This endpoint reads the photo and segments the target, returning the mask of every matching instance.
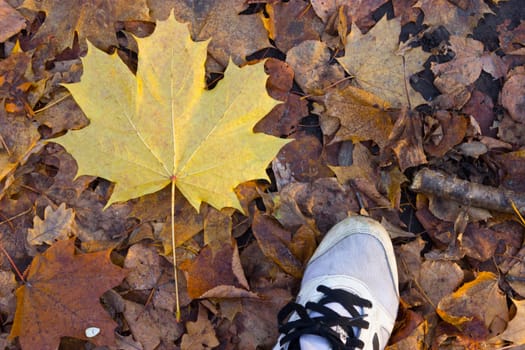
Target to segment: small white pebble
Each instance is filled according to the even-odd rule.
[[[85,333],[86,337],[91,338],[96,336],[100,333],[100,329],[96,327],[90,327],[85,329]]]

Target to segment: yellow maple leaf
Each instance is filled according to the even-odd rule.
[[[289,141],[251,131],[252,127],[278,103],[267,95],[265,87],[266,75],[261,65],[248,66],[241,69],[230,62],[223,79],[214,90],[205,90],[205,61],[208,42],[192,42],[187,27],[171,17],[166,21],[158,22],[154,33],[149,38],[137,39],[139,50],[139,60],[136,77],[115,54],[108,55],[89,45],[88,55],[83,59],[84,73],[80,83],[65,85],[90,120],[90,126],[52,140],[62,145],[75,157],[79,166],[79,173],[100,176],[116,183],[113,193],[107,205],[152,193],[173,182],[193,206],[198,210],[202,200],[217,208],[232,207],[242,210],[233,190],[239,183],[255,178],[267,178],[265,168],[281,147]]]
[[[345,56],[337,59],[347,72],[354,77],[359,86],[388,102],[395,108],[408,105],[406,90],[408,90],[411,105],[416,106],[426,102],[421,95],[411,88],[408,80],[409,76],[424,69],[423,65],[429,54],[424,52],[419,48],[405,48],[400,51],[399,38],[401,30],[400,18],[389,20],[384,16],[368,33],[362,34],[357,28],[353,28],[351,32],[347,37],[347,43],[345,49]]]

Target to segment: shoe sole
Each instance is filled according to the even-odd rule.
[[[357,216],[351,216],[336,224],[324,237],[311,258],[308,263],[309,264],[325,253],[343,239],[355,234],[364,234],[372,236],[380,242],[385,252],[391,274],[391,276],[395,286],[396,293],[399,297],[398,274],[396,260],[391,239],[389,234],[381,224],[375,220],[368,217],[355,215]]]

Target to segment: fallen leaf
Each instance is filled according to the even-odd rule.
[[[217,208],[229,206],[242,210],[233,189],[238,183],[254,178],[267,178],[264,168],[287,141],[262,134],[254,134],[251,130],[254,124],[277,103],[266,94],[264,83],[266,76],[260,66],[249,66],[241,69],[230,63],[224,78],[215,90],[205,91],[203,63],[208,43],[194,43],[188,36],[186,26],[171,18],[164,22],[159,22],[153,35],[138,41],[141,54],[136,78],[116,55],[109,56],[90,46],[89,53],[84,59],[84,74],[81,83],[66,85],[90,120],[90,126],[54,139],[73,154],[79,165],[79,174],[87,173],[106,178],[117,183],[107,205],[157,191],[174,181],[180,191],[197,210],[204,200]],[[174,54],[158,56],[157,52],[173,52]],[[159,67],[170,67],[170,75],[163,69],[159,71]],[[173,36],[186,39],[172,40]]]
[[[290,249],[291,239],[291,233],[281,227],[277,221],[269,216],[256,212],[254,216],[252,227],[253,233],[259,245],[265,256],[277,264],[282,270],[296,278],[301,278],[303,271],[302,263],[294,256]]]
[[[360,88],[372,93],[381,99],[386,101],[396,108],[410,104],[414,107],[427,102],[410,86],[409,79],[411,75],[423,70],[423,65],[429,55],[419,48],[400,48],[399,37],[401,30],[400,19],[387,20],[385,15],[369,32],[363,34],[358,30],[352,30],[348,36],[345,51],[345,55],[337,60],[355,80]]]
[[[450,261],[437,261],[425,260],[421,265],[421,267],[417,281],[432,303],[435,308],[442,299],[442,298],[451,293],[463,282],[464,276],[464,272],[457,263]]]
[[[4,0],[0,0],[0,22],[3,24],[0,28],[0,43],[4,42],[12,36],[19,32],[21,30],[26,27],[25,18],[21,15]]]
[[[242,305],[243,311],[236,316],[234,323],[237,328],[238,349],[270,349],[276,344],[276,340],[278,336],[278,330],[275,324],[277,314],[292,298],[288,289],[277,288],[273,285],[271,288],[258,290],[262,298],[256,299],[242,299]]]
[[[310,4],[301,0],[292,0],[285,2],[270,3],[266,4],[265,9],[268,14],[269,18],[263,18],[263,22],[268,32],[270,38],[275,42],[275,46],[283,52],[286,52],[297,45],[306,40],[319,40],[324,26],[312,9]]]
[[[350,11],[350,16],[353,23],[357,23],[360,29],[364,29],[362,23],[359,22],[368,16],[387,1],[385,0],[344,0],[312,0],[311,5],[318,16],[325,22],[343,5],[346,5]]]
[[[519,345],[525,345],[525,326],[524,328],[525,320],[525,300],[518,300],[512,299],[517,311],[513,318],[509,322],[507,327],[503,333],[497,337],[511,342],[512,342],[514,346]]]
[[[82,44],[87,37],[94,45],[104,50],[108,50],[112,47],[118,47],[115,24],[119,21],[141,20],[145,21],[150,20],[145,0],[141,0],[132,2],[122,1],[108,3],[101,1],[93,1],[87,2],[79,0],[65,2],[53,0],[28,0],[23,2],[23,7],[32,10],[45,12],[46,19],[35,35],[31,38],[32,48],[44,43],[55,45],[58,52],[73,46],[73,41],[76,31]]]
[[[508,309],[505,295],[500,290],[498,286],[498,277],[494,274],[490,272],[482,271],[477,276],[475,280],[466,283],[453,293],[443,298],[438,305],[437,310],[440,317],[447,322],[453,325],[464,329],[468,327],[471,321],[476,328],[476,322],[482,322],[487,331],[492,335],[497,335],[495,327],[499,326],[503,322],[508,322]]]
[[[123,314],[135,339],[143,346],[144,350],[155,350],[163,347],[168,348],[172,347],[174,342],[179,339],[184,331],[183,325],[177,322],[174,313],[170,310],[165,310],[136,303],[128,300],[124,300],[125,308]]]
[[[148,290],[155,287],[157,285],[162,273],[161,266],[161,259],[155,247],[150,246],[144,243],[139,243],[131,246],[128,251],[124,262],[124,266],[129,272],[126,278],[126,281],[131,289],[138,290]]]
[[[328,87],[344,79],[344,71],[340,66],[331,64],[333,59],[329,49],[324,43],[316,40],[307,40],[292,48],[287,53],[287,57],[286,61],[293,69],[295,73],[295,79],[298,84],[307,94],[316,95],[322,95]]]
[[[320,123],[323,128],[323,118],[329,117],[335,117],[339,119],[340,126],[331,142],[336,142],[348,140],[355,142],[367,140],[372,140],[377,143],[380,147],[384,147],[392,130],[393,126],[392,120],[390,114],[385,110],[389,108],[389,103],[374,95],[361,89],[352,86],[348,86],[343,89],[331,89],[324,97],[324,104],[327,110],[323,113]],[[325,134],[330,135],[329,130],[322,130]]]
[[[423,145],[422,126],[421,115],[414,111],[407,111],[401,110],[395,122],[387,144],[384,149],[386,150],[382,155],[383,158],[386,158],[390,150],[395,154],[400,168],[403,173],[408,168],[428,163],[424,150]],[[383,162],[389,162],[385,159],[383,159]]]
[[[323,152],[323,147],[316,137],[311,135],[297,135],[295,139],[283,147],[277,155],[272,163],[272,167],[276,180],[277,186],[279,189],[292,182],[310,182],[318,178],[329,177],[333,175],[332,172],[326,164],[326,158]]]
[[[71,208],[67,209],[65,203],[61,203],[55,210],[50,206],[46,206],[43,221],[40,217],[36,216],[34,218],[33,228],[28,230],[27,240],[30,245],[39,245],[46,243],[50,245],[59,240],[64,240],[70,237],[74,228],[74,213]]]
[[[454,58],[450,61],[438,64],[432,63],[431,68],[436,77],[434,81],[435,86],[443,93],[453,96],[460,95],[465,95],[464,90],[478,79],[482,70],[491,74],[495,79],[500,78],[505,75],[505,69],[499,56],[489,53],[484,52],[484,47],[482,42],[469,38],[457,36],[451,36],[449,40],[450,42],[450,48],[455,54]],[[467,102],[466,100],[461,102],[459,108]]]
[[[101,305],[99,299],[101,295],[109,289],[119,284],[125,276],[126,271],[110,262],[110,250],[86,254],[75,254],[74,239],[57,242],[42,254],[37,255],[33,260],[26,278],[26,283],[16,290],[17,306],[13,327],[10,334],[11,338],[18,337],[23,348],[28,349],[54,350],[58,348],[61,337],[67,336],[87,340],[99,346],[110,345],[115,342],[114,333],[117,324],[108,314]],[[101,331],[97,336],[90,338],[85,337],[85,330],[89,327],[98,327]]]
[[[523,48],[525,41],[525,21],[521,20],[519,25],[515,27],[512,26],[509,19],[506,19],[504,22],[497,26],[497,30],[499,34],[499,41],[501,49],[508,55],[525,55],[525,49]]]
[[[212,349],[220,345],[215,333],[214,327],[208,318],[207,311],[203,306],[199,306],[198,319],[194,322],[186,322],[187,333],[182,336],[181,350],[201,350]]]
[[[438,123],[432,127],[434,128],[438,128],[439,139],[434,142],[425,142],[424,149],[427,154],[434,157],[440,158],[442,157],[455,146],[461,143],[466,134],[468,125],[468,118],[455,113],[440,110],[434,113],[432,117]],[[425,135],[429,139],[432,135]]]
[[[228,65],[230,57],[236,65],[240,65],[246,62],[246,56],[270,46],[266,31],[258,15],[240,15],[246,8],[246,2],[241,0],[204,1],[188,0],[179,1],[147,0],[153,18],[165,20],[173,8],[177,20],[189,23],[192,40],[201,41],[211,39],[208,50],[213,61],[217,61],[218,65],[210,66],[209,59],[207,65],[208,71],[215,71]]]
[[[524,94],[525,86],[525,69],[518,68],[508,74],[509,76],[504,85],[501,94],[501,99],[502,105],[506,108],[513,120],[523,123],[525,122],[525,92]]]
[[[220,298],[251,297],[257,296],[249,291],[249,287],[240,263],[237,245],[233,239],[232,241],[218,242],[203,247],[195,259],[183,261],[180,265],[180,269],[186,272],[187,287],[188,295],[193,299],[197,298],[216,297]]]
[[[447,30],[450,34],[462,37],[467,37],[467,35],[472,33],[473,29],[477,26],[478,22],[484,15],[492,12],[489,6],[482,0],[470,0],[466,8],[462,8],[447,0],[420,0],[413,6],[421,9],[424,13],[424,23],[430,26],[436,26],[444,25]]]

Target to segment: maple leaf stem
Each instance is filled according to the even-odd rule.
[[[172,249],[173,263],[173,267],[175,286],[176,312],[176,321],[180,323],[181,317],[180,304],[179,291],[179,287],[177,269],[176,248],[174,220],[175,212],[175,178],[172,178],[171,185],[171,233]]]

